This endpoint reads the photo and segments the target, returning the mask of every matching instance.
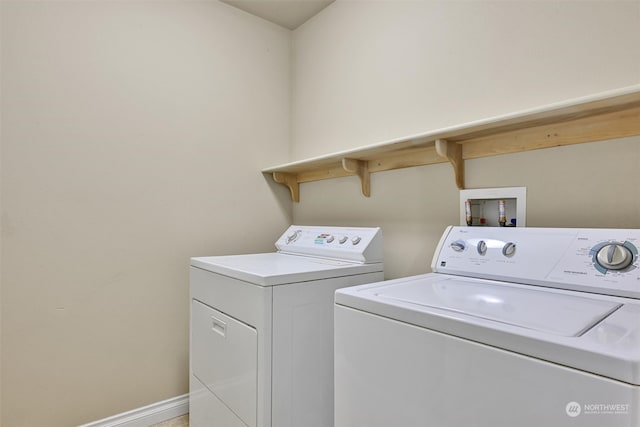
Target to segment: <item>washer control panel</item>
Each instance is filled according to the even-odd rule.
[[[275,244],[279,252],[366,263],[382,262],[382,230],[377,227],[341,227],[319,226],[299,226],[293,225],[286,230]]]
[[[432,263],[432,269],[437,272],[575,290],[636,298],[640,298],[640,270],[639,265],[640,229],[597,229],[490,227],[449,227],[442,237]]]
[[[594,267],[600,272],[605,273],[612,271],[626,271],[633,267],[638,258],[638,250],[635,245],[628,241],[623,242],[609,241],[600,243],[593,247],[591,251],[593,258]]]

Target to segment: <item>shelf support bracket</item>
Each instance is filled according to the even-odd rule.
[[[364,160],[353,159],[347,158],[342,158],[342,166],[345,171],[352,173],[356,175],[360,178],[362,191],[363,195],[370,198],[371,189],[370,191],[370,173],[368,167],[368,162]]]
[[[299,202],[300,198],[299,189],[299,184],[297,180],[297,176],[295,174],[280,172],[273,172],[273,178],[275,182],[284,185],[289,188],[291,195],[291,199],[295,202]]]
[[[435,142],[436,151],[438,155],[447,159],[451,164],[454,170],[456,184],[459,189],[465,189],[464,162],[462,158],[462,147],[460,144],[442,139],[437,139]]]

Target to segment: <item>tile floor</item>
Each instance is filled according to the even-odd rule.
[[[189,415],[187,414],[182,416],[165,421],[154,425],[149,427],[188,427],[189,425]]]

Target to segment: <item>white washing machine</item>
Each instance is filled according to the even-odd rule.
[[[512,427],[569,426],[592,427],[640,427],[640,272],[638,261],[640,230],[449,227],[442,236],[432,262],[432,273],[338,290],[335,297],[335,423],[336,427]]]
[[[383,280],[383,254],[382,233],[378,228],[311,227],[291,226],[276,242],[277,252],[269,253],[191,258],[190,274],[191,314],[190,357],[190,427],[314,427],[333,426],[333,299],[335,290],[342,287]]]

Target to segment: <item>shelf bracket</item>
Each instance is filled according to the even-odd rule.
[[[363,195],[370,198],[371,189],[370,191],[370,174],[368,166],[368,162],[364,160],[353,159],[347,158],[342,158],[342,166],[345,171],[352,173],[356,175],[360,178],[362,191]]]
[[[299,184],[297,180],[297,176],[295,174],[280,172],[273,172],[273,178],[275,182],[284,185],[289,188],[291,195],[291,199],[295,202],[299,202],[300,198],[299,189]]]
[[[435,142],[436,151],[438,155],[447,159],[451,164],[454,170],[456,184],[459,189],[465,189],[464,163],[462,156],[462,147],[460,144],[442,139],[437,139]]]

